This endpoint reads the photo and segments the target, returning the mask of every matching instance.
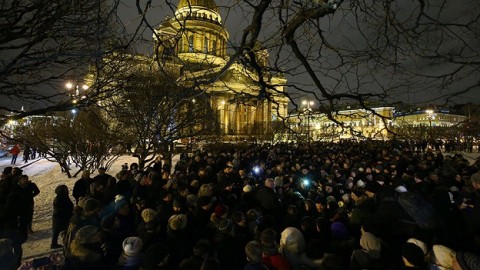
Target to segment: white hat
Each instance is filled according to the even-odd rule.
[[[364,187],[365,187],[365,182],[361,180],[358,180],[356,184],[358,188],[359,187],[361,188]]]
[[[143,242],[141,238],[137,237],[128,237],[123,241],[122,245],[125,255],[132,256],[139,254],[143,246]]]
[[[396,192],[403,193],[408,191],[405,186],[399,185],[401,186],[396,187],[395,190]]]

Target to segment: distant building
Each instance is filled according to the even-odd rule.
[[[450,127],[464,123],[469,117],[453,113],[445,109],[420,109],[413,111],[401,112],[397,112],[394,107],[388,106],[379,106],[368,109],[357,109],[348,107],[333,113],[329,119],[327,114],[308,109],[298,112],[291,113],[289,116],[289,123],[291,128],[291,132],[277,135],[277,140],[292,141],[338,141],[342,139],[369,139],[382,140],[389,139],[393,136],[391,132],[394,128],[411,127],[430,127],[435,128],[446,127]]]
[[[287,136],[283,136],[289,140],[296,140],[295,136],[299,139],[310,141],[337,141],[343,139],[371,139],[384,140],[389,138],[388,127],[392,127],[392,122],[394,107],[373,107],[369,110],[363,109],[356,109],[348,107],[344,110],[340,110],[331,114],[331,119],[327,114],[316,112],[312,110],[305,110],[301,112],[294,113],[289,116],[292,131],[295,135]]]
[[[453,113],[446,109],[418,109],[414,111],[400,112],[395,113],[393,121],[394,121],[395,125],[400,127],[405,125],[416,127],[424,126],[439,127],[450,127],[464,122],[469,118],[466,116]]]

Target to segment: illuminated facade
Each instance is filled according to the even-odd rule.
[[[275,121],[285,118],[288,113],[288,99],[284,96],[286,80],[283,76],[265,74],[264,78],[268,78],[268,84],[274,86],[274,91],[267,90],[268,99],[262,97],[258,76],[255,72],[236,62],[229,63],[230,58],[227,54],[227,44],[229,35],[224,26],[216,3],[212,0],[180,0],[173,18],[167,18],[155,29],[154,38],[158,67],[178,77],[177,82],[185,88],[193,88],[208,96],[210,107],[214,113],[215,120],[218,126],[218,130],[225,140],[263,135],[268,132],[272,132],[271,128]],[[268,52],[259,46],[254,49],[257,61],[262,67],[268,67]]]
[[[375,107],[370,110],[360,109],[351,109],[349,108],[333,113],[331,119],[325,114],[309,110],[305,110],[299,113],[293,114],[289,117],[292,129],[295,133],[300,134],[300,139],[311,141],[337,141],[342,139],[363,138],[384,140],[389,138],[389,133],[387,127],[392,126],[392,120],[394,109],[393,107]],[[290,140],[296,140],[292,136]]]
[[[399,113],[395,115],[394,121],[395,125],[400,127],[407,125],[415,127],[427,126],[434,127],[450,127],[466,121],[468,117],[463,115],[453,114],[446,110],[437,110],[428,109],[424,110],[418,110],[413,112],[403,113]]]
[[[447,110],[421,110],[405,113],[396,113],[394,107],[373,107],[369,110],[361,109],[350,109],[340,110],[332,114],[332,119],[329,119],[326,114],[320,113],[310,110],[305,110],[301,112],[289,115],[289,120],[292,132],[289,134],[283,134],[277,139],[294,141],[298,140],[309,141],[337,141],[343,139],[369,139],[382,140],[389,139],[393,136],[390,132],[397,128],[402,128],[411,127],[416,128],[421,127],[442,128],[446,128],[461,124],[466,121],[468,117],[461,115],[451,113]]]

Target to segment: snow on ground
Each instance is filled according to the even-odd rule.
[[[36,257],[51,253],[50,247],[53,203],[55,196],[54,190],[59,185],[64,184],[68,186],[71,195],[72,189],[75,182],[79,177],[69,179],[66,174],[61,172],[60,166],[56,163],[50,162],[44,159],[37,159],[25,164],[20,160],[20,155],[15,166],[22,167],[23,173],[28,175],[30,180],[37,184],[40,190],[40,194],[35,197],[35,204],[33,220],[33,229],[34,233],[29,235],[28,241],[23,244],[23,260],[27,260]],[[122,164],[127,163],[137,162],[136,158],[129,156],[122,156],[115,162],[107,173],[114,176],[121,170]],[[5,167],[10,166],[10,157],[4,157],[0,159],[0,173]],[[92,177],[96,175],[96,172],[93,172]],[[74,203],[73,196],[71,198]]]

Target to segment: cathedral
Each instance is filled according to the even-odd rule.
[[[153,37],[155,44],[155,55],[159,70],[168,70],[170,74],[174,75],[178,84],[185,88],[189,88],[204,94],[208,97],[208,105],[214,116],[217,128],[214,135],[221,135],[223,140],[237,140],[249,138],[263,138],[272,137],[276,133],[275,127],[283,126],[283,121],[288,113],[288,99],[285,94],[287,82],[283,75],[271,74],[268,70],[268,51],[262,48],[259,41],[253,49],[256,61],[262,68],[262,78],[269,86],[262,89],[258,73],[242,64],[236,59],[230,58],[228,50],[229,34],[225,28],[217,6],[214,0],[180,0],[173,17],[167,17],[155,30]]]

